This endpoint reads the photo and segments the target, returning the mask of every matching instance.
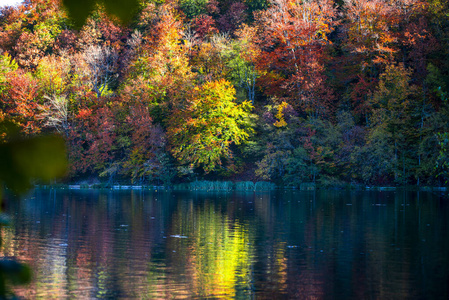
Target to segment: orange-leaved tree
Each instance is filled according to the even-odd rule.
[[[195,75],[191,72],[188,59],[188,47],[184,45],[182,39],[183,27],[179,16],[171,5],[162,5],[158,7],[149,4],[144,10],[139,21],[139,31],[135,32],[128,42],[131,46],[130,62],[126,72],[126,78],[121,89],[121,95],[129,101],[142,103],[148,107],[153,120],[160,123],[169,112],[171,106],[176,106],[179,101],[184,98],[184,92],[193,89],[192,81]]]
[[[332,32],[336,17],[336,11],[333,1],[325,0],[314,1],[302,0],[272,0],[269,8],[256,16],[259,32],[259,39],[258,44],[262,51],[258,66],[262,75],[261,82],[265,87],[268,94],[287,98],[289,103],[296,107],[302,107],[308,114],[322,114],[326,109],[327,104],[322,100],[327,100],[329,92],[326,86],[324,72],[325,46],[329,44],[328,35]]]

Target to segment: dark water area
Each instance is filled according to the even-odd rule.
[[[16,288],[16,294],[27,299],[284,299],[449,299],[449,200],[429,192],[353,192],[319,191],[315,192],[283,191],[259,193],[243,193],[116,191],[86,190],[37,190],[26,198],[10,204],[7,209],[13,219],[11,227],[3,229],[3,255],[14,256],[30,265],[35,273],[33,283],[25,288]]]

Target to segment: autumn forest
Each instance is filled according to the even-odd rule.
[[[442,0],[209,0],[141,0],[132,20],[124,23],[100,5],[96,6],[83,24],[76,24],[57,0],[26,0],[22,6],[0,8],[0,121],[7,120],[18,125],[24,137],[56,132],[65,138],[70,167],[65,181],[74,182],[94,178],[111,184],[116,182],[165,185],[199,179],[269,181],[285,187],[297,187],[304,182],[315,182],[324,187],[348,185],[407,185],[430,186],[444,185],[449,176],[449,4]]]

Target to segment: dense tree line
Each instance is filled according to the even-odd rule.
[[[438,0],[255,0],[167,0],[141,1],[134,18],[125,25],[99,4],[79,27],[56,0],[26,0],[22,6],[2,8],[0,12],[0,120],[8,119],[20,126],[24,135],[34,135],[44,132],[59,132],[66,140],[71,168],[68,181],[97,176],[108,182],[123,180],[139,183],[169,183],[198,177],[259,180],[269,180],[288,187],[312,181],[325,185],[338,185],[343,183],[436,185],[445,183],[449,173],[449,113],[448,98],[449,76],[449,3]]]

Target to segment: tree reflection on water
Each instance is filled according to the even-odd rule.
[[[30,265],[36,271],[31,285],[17,290],[17,294],[27,299],[72,298],[165,299],[169,298],[304,299],[318,299],[330,297],[351,299],[374,298],[447,298],[448,292],[445,287],[449,278],[449,241],[445,238],[449,225],[447,203],[429,193],[391,193],[301,193],[297,192],[259,193],[164,193],[132,191],[85,191],[41,190],[9,208],[15,217],[13,227],[2,229],[5,243],[2,255],[14,256]]]

